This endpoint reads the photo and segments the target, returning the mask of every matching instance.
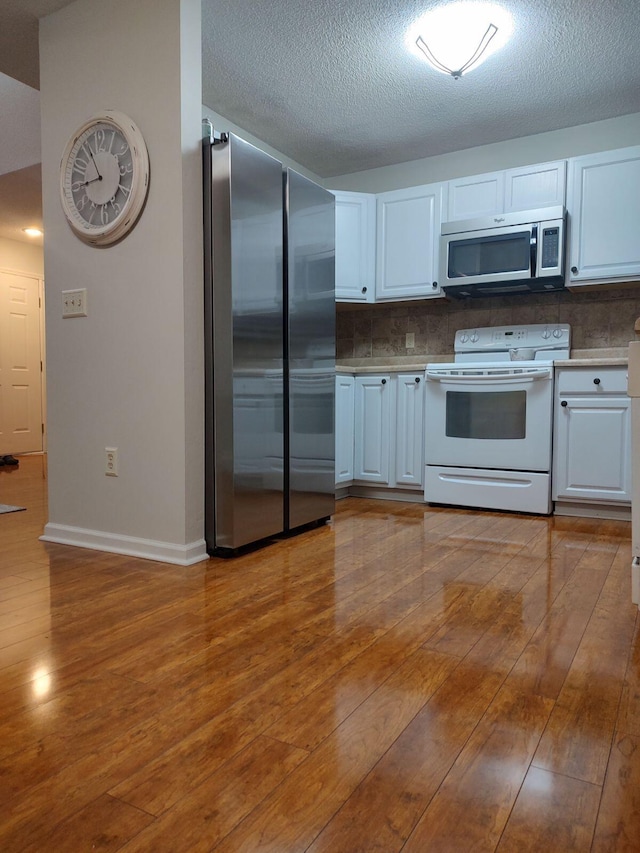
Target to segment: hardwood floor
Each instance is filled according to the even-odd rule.
[[[640,851],[640,619],[630,600],[630,524],[622,522],[486,513],[350,498],[339,503],[333,524],[231,561],[213,560],[186,569],[38,541],[47,514],[43,459],[30,456],[14,471],[0,469],[0,502],[26,506],[28,511],[0,516],[0,851],[16,851],[246,851],[356,853],[495,851]]]

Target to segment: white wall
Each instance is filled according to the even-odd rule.
[[[637,144],[640,139],[640,113],[622,117],[473,148],[437,156],[359,172],[327,179],[326,184],[329,188],[375,193],[515,167],[619,148]]]
[[[79,0],[40,22],[40,56],[46,285],[49,412],[49,519],[46,538],[187,563],[203,557],[203,383],[201,153],[201,0]],[[149,200],[136,227],[121,243],[101,250],[86,245],[76,238],[66,223],[59,201],[59,162],[66,143],[76,126],[104,107],[118,109],[131,116],[145,136],[151,161]],[[62,289],[87,287],[89,317],[64,321],[61,315]],[[118,447],[120,474],[116,479],[104,476],[104,447]]]
[[[42,278],[44,271],[43,247],[23,242],[0,237],[0,269],[29,273]]]

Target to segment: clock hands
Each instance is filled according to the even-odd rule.
[[[102,181],[103,178],[99,171],[92,151],[89,144],[87,146],[88,150],[95,169],[97,174],[97,178],[91,180],[86,182],[85,185],[92,183],[96,180]]]

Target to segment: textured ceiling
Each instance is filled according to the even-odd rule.
[[[637,0],[494,0],[509,9],[514,19],[514,34],[505,48],[459,81],[433,71],[426,63],[405,50],[404,32],[416,18],[439,3],[427,0],[203,0],[203,102],[213,109],[323,178],[586,123],[640,111],[640,5]],[[0,0],[0,72],[36,89],[39,85],[37,19],[69,4],[70,0]],[[29,120],[10,119],[0,85],[0,162],[11,162],[18,149],[34,142]],[[11,175],[0,176],[0,236],[15,235],[15,217],[9,209]],[[34,177],[25,160],[19,160],[12,175]],[[22,130],[24,145],[13,140],[18,127]],[[39,215],[39,202],[31,212],[30,217]]]
[[[325,177],[425,157],[640,111],[640,64],[638,54],[640,7],[638,0],[501,0],[514,17],[514,34],[505,48],[459,81],[436,72],[404,48],[404,33],[415,18],[438,4],[432,0],[317,0],[312,3],[278,0],[248,3],[236,0],[203,0],[204,103],[316,173]]]

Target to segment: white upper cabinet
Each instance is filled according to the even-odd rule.
[[[443,212],[446,208],[446,184],[438,183],[378,194],[377,199],[377,236],[376,301],[383,301],[429,298],[442,295],[437,281],[439,237]]]
[[[504,172],[496,172],[476,176],[472,176],[449,181],[448,190],[448,202],[447,221],[471,219],[504,212]]]
[[[336,226],[335,239],[335,276],[336,300],[347,302],[373,302],[375,295],[375,262],[376,196],[371,194],[336,191],[332,191],[336,198],[335,217]]]
[[[566,161],[556,161],[452,180],[448,185],[448,209],[447,221],[470,219],[497,214],[561,205],[565,203]]]
[[[565,202],[566,168],[566,161],[559,161],[508,170],[505,174],[505,197],[504,212],[516,212],[522,210],[529,210],[551,206],[564,206]]]
[[[640,241],[638,231],[640,220],[640,145],[628,148],[575,158],[569,161],[567,207],[570,219],[569,234],[570,246],[567,282],[571,287],[592,282],[640,279]]]

